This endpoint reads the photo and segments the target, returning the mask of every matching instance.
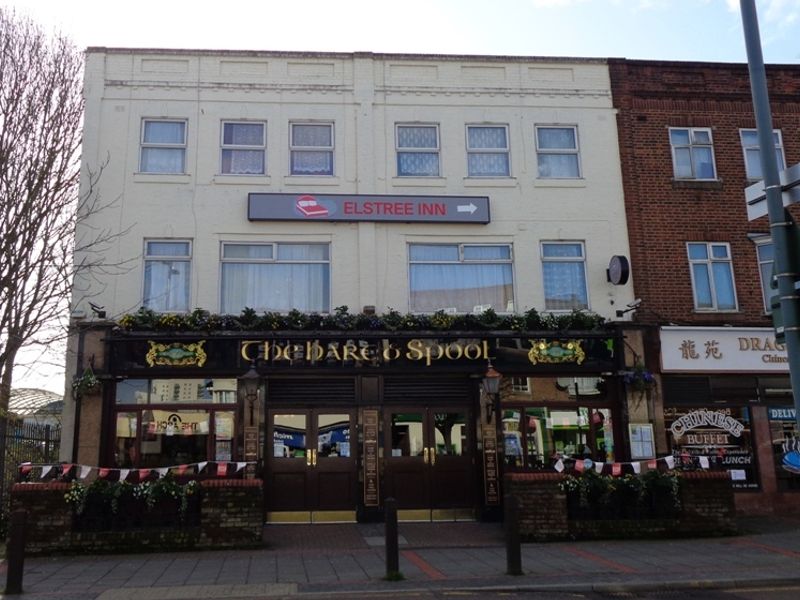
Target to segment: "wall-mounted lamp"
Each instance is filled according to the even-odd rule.
[[[486,423],[491,423],[493,415],[495,411],[495,405],[498,401],[498,397],[500,388],[500,382],[502,377],[501,373],[497,371],[489,360],[487,370],[482,381],[483,389],[491,401],[486,406]]]
[[[251,362],[251,365],[248,371],[240,377],[244,399],[248,402],[250,411],[250,423],[252,426],[254,419],[254,408],[255,404],[258,399],[259,391],[260,376],[255,368],[255,362]]]

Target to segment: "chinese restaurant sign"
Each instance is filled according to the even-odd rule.
[[[781,372],[788,373],[788,358],[784,344],[776,343],[773,328],[692,327],[662,327],[660,332],[662,372],[689,372],[693,371],[714,372]]]
[[[248,220],[253,221],[276,220],[311,221],[373,221],[486,224],[490,222],[489,197],[477,196],[430,196],[315,194],[249,193],[248,198]]]
[[[699,457],[706,457],[713,467],[728,470],[734,489],[757,489],[759,485],[756,470],[755,457],[750,426],[750,416],[749,409],[745,407],[711,408],[707,407],[676,407],[664,406],[664,419],[669,447],[676,460],[686,463],[699,460]]]

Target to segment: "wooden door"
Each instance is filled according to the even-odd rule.
[[[399,509],[428,509],[474,506],[474,450],[475,444],[472,433],[470,411],[465,407],[408,406],[388,408],[385,412],[385,496],[396,498]]]
[[[356,439],[350,440],[350,433],[355,430],[355,412],[350,409],[289,409],[271,409],[268,413],[267,450],[267,475],[266,490],[268,511],[296,511],[355,510],[357,502]]]

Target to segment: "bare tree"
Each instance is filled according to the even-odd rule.
[[[89,264],[73,265],[73,252],[96,247],[109,239],[108,232],[82,228],[84,239],[75,240],[76,224],[101,208],[94,188],[102,166],[94,173],[85,173],[83,191],[80,187],[80,157],[84,101],[82,93],[83,55],[68,39],[59,34],[48,36],[32,21],[0,6],[0,482],[4,481],[7,416],[15,360],[21,348],[36,344],[46,345],[64,335],[71,281],[76,272]]]

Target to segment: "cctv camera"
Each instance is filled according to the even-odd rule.
[[[628,307],[633,309],[637,308],[641,305],[642,301],[639,297],[626,305]]]

